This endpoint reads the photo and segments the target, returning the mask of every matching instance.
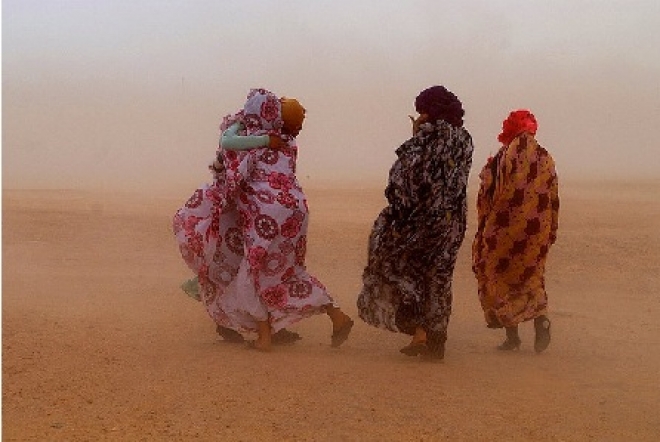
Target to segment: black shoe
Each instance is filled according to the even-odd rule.
[[[535,333],[536,331],[534,348],[537,353],[541,353],[549,346],[551,339],[550,331],[551,323],[549,319],[545,316],[541,316],[534,319]]]
[[[245,339],[240,333],[232,329],[218,325],[216,326],[216,332],[222,337],[224,341],[231,343],[243,343]]]
[[[278,331],[272,335],[271,340],[272,345],[290,345],[303,338],[298,333],[287,330],[283,328]]]
[[[507,338],[503,343],[498,346],[497,347],[498,350],[505,351],[510,351],[519,350],[521,343],[521,342],[520,338],[516,338],[508,337]]]

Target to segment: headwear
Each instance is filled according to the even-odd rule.
[[[235,114],[226,116],[223,120],[220,126],[220,132],[224,131],[236,122],[241,122],[245,129],[247,135],[262,135],[274,132],[279,132],[283,125],[281,103],[277,96],[269,91],[261,88],[251,90],[248,95],[243,109],[239,111]]]
[[[304,107],[295,99],[282,97],[280,101],[281,101],[281,112],[283,121],[285,126],[289,128],[299,128],[302,124],[304,120],[306,111]]]
[[[443,120],[454,126],[459,127],[463,127],[463,117],[465,113],[462,107],[462,104],[455,94],[449,91],[443,86],[433,86],[424,90],[416,97],[415,104],[416,111],[421,114],[428,114],[429,120],[433,122],[439,119]]]
[[[504,120],[502,127],[502,133],[498,134],[498,139],[502,144],[507,145],[513,141],[517,136],[524,132],[527,132],[533,135],[536,134],[538,126],[536,119],[530,111],[526,110],[517,110],[511,112],[506,120]]]

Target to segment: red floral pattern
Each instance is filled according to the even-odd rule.
[[[203,195],[203,191],[201,189],[197,189],[186,203],[186,207],[195,209],[194,208],[198,207],[201,203]]]
[[[173,226],[183,259],[199,278],[201,295],[210,315],[218,324],[241,331],[256,331],[256,322],[269,316],[274,332],[308,316],[325,312],[325,307],[333,302],[326,289],[318,280],[307,272],[305,264],[308,211],[307,201],[294,173],[297,155],[297,148],[292,138],[287,148],[275,151],[266,147],[240,152],[219,150],[219,157],[224,165],[222,172],[215,171],[213,183],[196,190],[193,195],[174,217]],[[224,119],[221,130],[239,120],[243,123],[247,134],[268,134],[281,128],[279,100],[265,90],[254,90],[249,96],[245,108],[240,112]]]
[[[290,188],[291,190],[291,182],[290,177],[283,173],[277,172],[272,172],[268,177],[269,184],[271,188],[281,190],[287,193]]]
[[[275,238],[279,232],[277,223],[275,219],[265,214],[261,214],[256,217],[255,224],[255,229],[258,235],[263,238],[269,240]]]
[[[272,96],[268,96],[261,106],[261,117],[265,120],[269,122],[273,121],[279,116],[280,112],[280,102],[276,98]]]
[[[299,233],[301,228],[301,222],[295,217],[292,216],[287,219],[281,227],[281,232],[284,237],[288,238],[292,238],[296,237]]]
[[[268,288],[262,292],[262,297],[268,306],[277,308],[281,308],[286,306],[287,300],[287,288],[281,284],[276,286]]]
[[[298,205],[298,200],[290,193],[279,192],[277,196],[277,201],[284,206],[290,209],[295,209]]]

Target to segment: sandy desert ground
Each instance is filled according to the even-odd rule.
[[[504,333],[485,328],[469,263],[469,247],[474,230],[474,187],[470,193],[470,225],[454,278],[455,301],[445,363],[431,364],[398,354],[408,337],[371,328],[358,320],[349,341],[339,350],[329,347],[330,324],[326,317],[313,317],[294,328],[305,337],[299,343],[264,354],[220,341],[202,306],[184,294],[178,286],[191,275],[178,254],[171,231],[171,216],[193,190],[147,196],[61,191],[3,190],[2,439],[7,441],[276,440],[307,441],[496,441],[658,441],[660,435],[660,182],[563,183],[559,241],[551,252],[547,277],[554,340],[546,353],[534,354],[532,324],[524,326],[522,351],[504,354],[495,350]],[[382,190],[376,188],[347,190],[307,189],[311,212],[308,266],[353,317],[366,253],[366,240],[372,221],[383,205]]]

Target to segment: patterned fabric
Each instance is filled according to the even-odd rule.
[[[471,137],[464,128],[455,127],[444,121],[440,120],[433,124],[429,123],[422,124],[417,134],[397,150],[398,159],[390,170],[389,182],[385,192],[389,204],[381,212],[374,224],[369,240],[368,263],[363,273],[363,287],[357,302],[360,319],[371,325],[392,331],[413,334],[418,325],[426,330],[428,340],[445,341],[452,304],[452,276],[458,250],[465,236],[467,208],[466,199],[466,187],[472,160],[473,147]]]
[[[547,296],[544,283],[545,263],[550,246],[556,241],[559,207],[558,182],[553,159],[547,151],[539,146],[531,134],[523,133],[507,146],[502,147],[495,157],[490,159],[480,173],[481,184],[477,200],[478,218],[478,228],[473,244],[473,267],[478,283],[479,297],[488,327],[494,328],[515,326],[519,323],[546,314],[547,308]]]
[[[274,332],[310,315],[323,313],[326,306],[333,303],[324,286],[306,271],[305,262],[309,210],[304,193],[295,175],[297,148],[294,138],[289,138],[288,149],[274,150],[265,147],[242,152],[218,150],[222,168],[214,170],[214,182],[196,190],[184,206],[175,214],[173,226],[183,259],[199,278],[200,296],[210,315],[217,324],[239,331],[256,331],[256,321],[269,318]],[[238,121],[242,122],[247,135],[278,134],[282,124],[279,100],[270,92],[263,90],[252,90],[242,112],[225,118],[221,130]]]

